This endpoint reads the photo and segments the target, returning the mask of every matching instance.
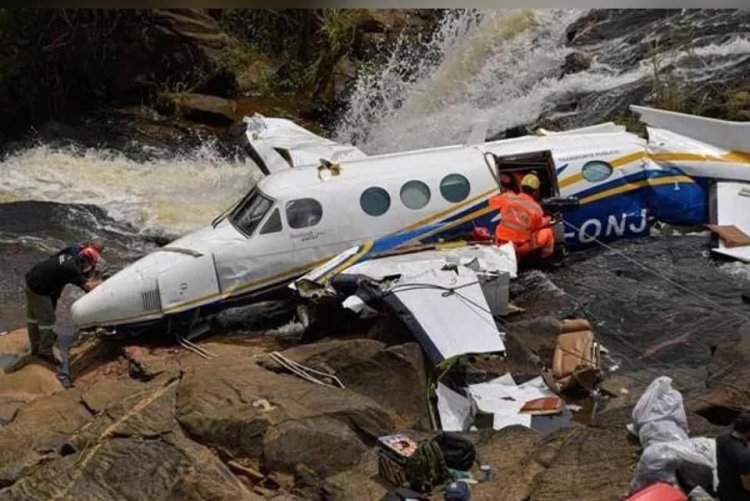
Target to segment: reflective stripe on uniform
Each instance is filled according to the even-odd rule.
[[[54,330],[54,324],[49,325],[45,325],[39,324],[38,326],[39,330]]]
[[[32,319],[28,318],[26,320],[27,323],[32,324],[36,324],[38,323],[37,320]]]

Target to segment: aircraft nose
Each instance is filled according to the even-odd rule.
[[[71,316],[75,326],[78,328],[83,328],[96,325],[103,315],[107,308],[106,294],[102,292],[101,286],[84,295],[73,303],[71,307]]]
[[[83,329],[94,327],[108,327],[127,322],[137,322],[143,320],[148,320],[161,316],[161,307],[155,279],[146,278],[137,269],[133,268],[121,271],[73,303],[71,310],[71,315],[76,328]]]

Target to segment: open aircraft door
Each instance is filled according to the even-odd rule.
[[[485,153],[485,161],[500,186],[501,176],[509,176],[511,182],[516,184],[516,189],[520,189],[520,182],[523,175],[531,173],[536,174],[540,181],[540,198],[547,214],[553,216],[556,221],[554,227],[556,248],[563,250],[565,238],[565,227],[562,217],[562,211],[566,208],[577,206],[577,200],[561,199],[560,195],[555,162],[551,150],[500,156],[490,152]]]

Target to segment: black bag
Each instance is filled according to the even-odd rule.
[[[444,432],[437,437],[437,441],[442,452],[447,466],[452,469],[462,471],[466,471],[470,470],[476,459],[476,451],[472,442],[456,433]]]
[[[402,488],[398,488],[390,491],[381,498],[381,501],[394,501],[415,500],[413,499],[422,500],[427,500],[428,498],[422,494],[417,492],[410,489]]]

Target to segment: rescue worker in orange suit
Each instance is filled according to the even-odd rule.
[[[496,228],[496,241],[498,245],[513,242],[518,259],[535,254],[543,259],[550,258],[554,252],[554,235],[551,225],[551,218],[545,215],[542,207],[537,201],[540,182],[538,177],[533,174],[526,174],[520,182],[521,192],[506,191],[490,200],[490,206],[499,209],[501,218]]]

